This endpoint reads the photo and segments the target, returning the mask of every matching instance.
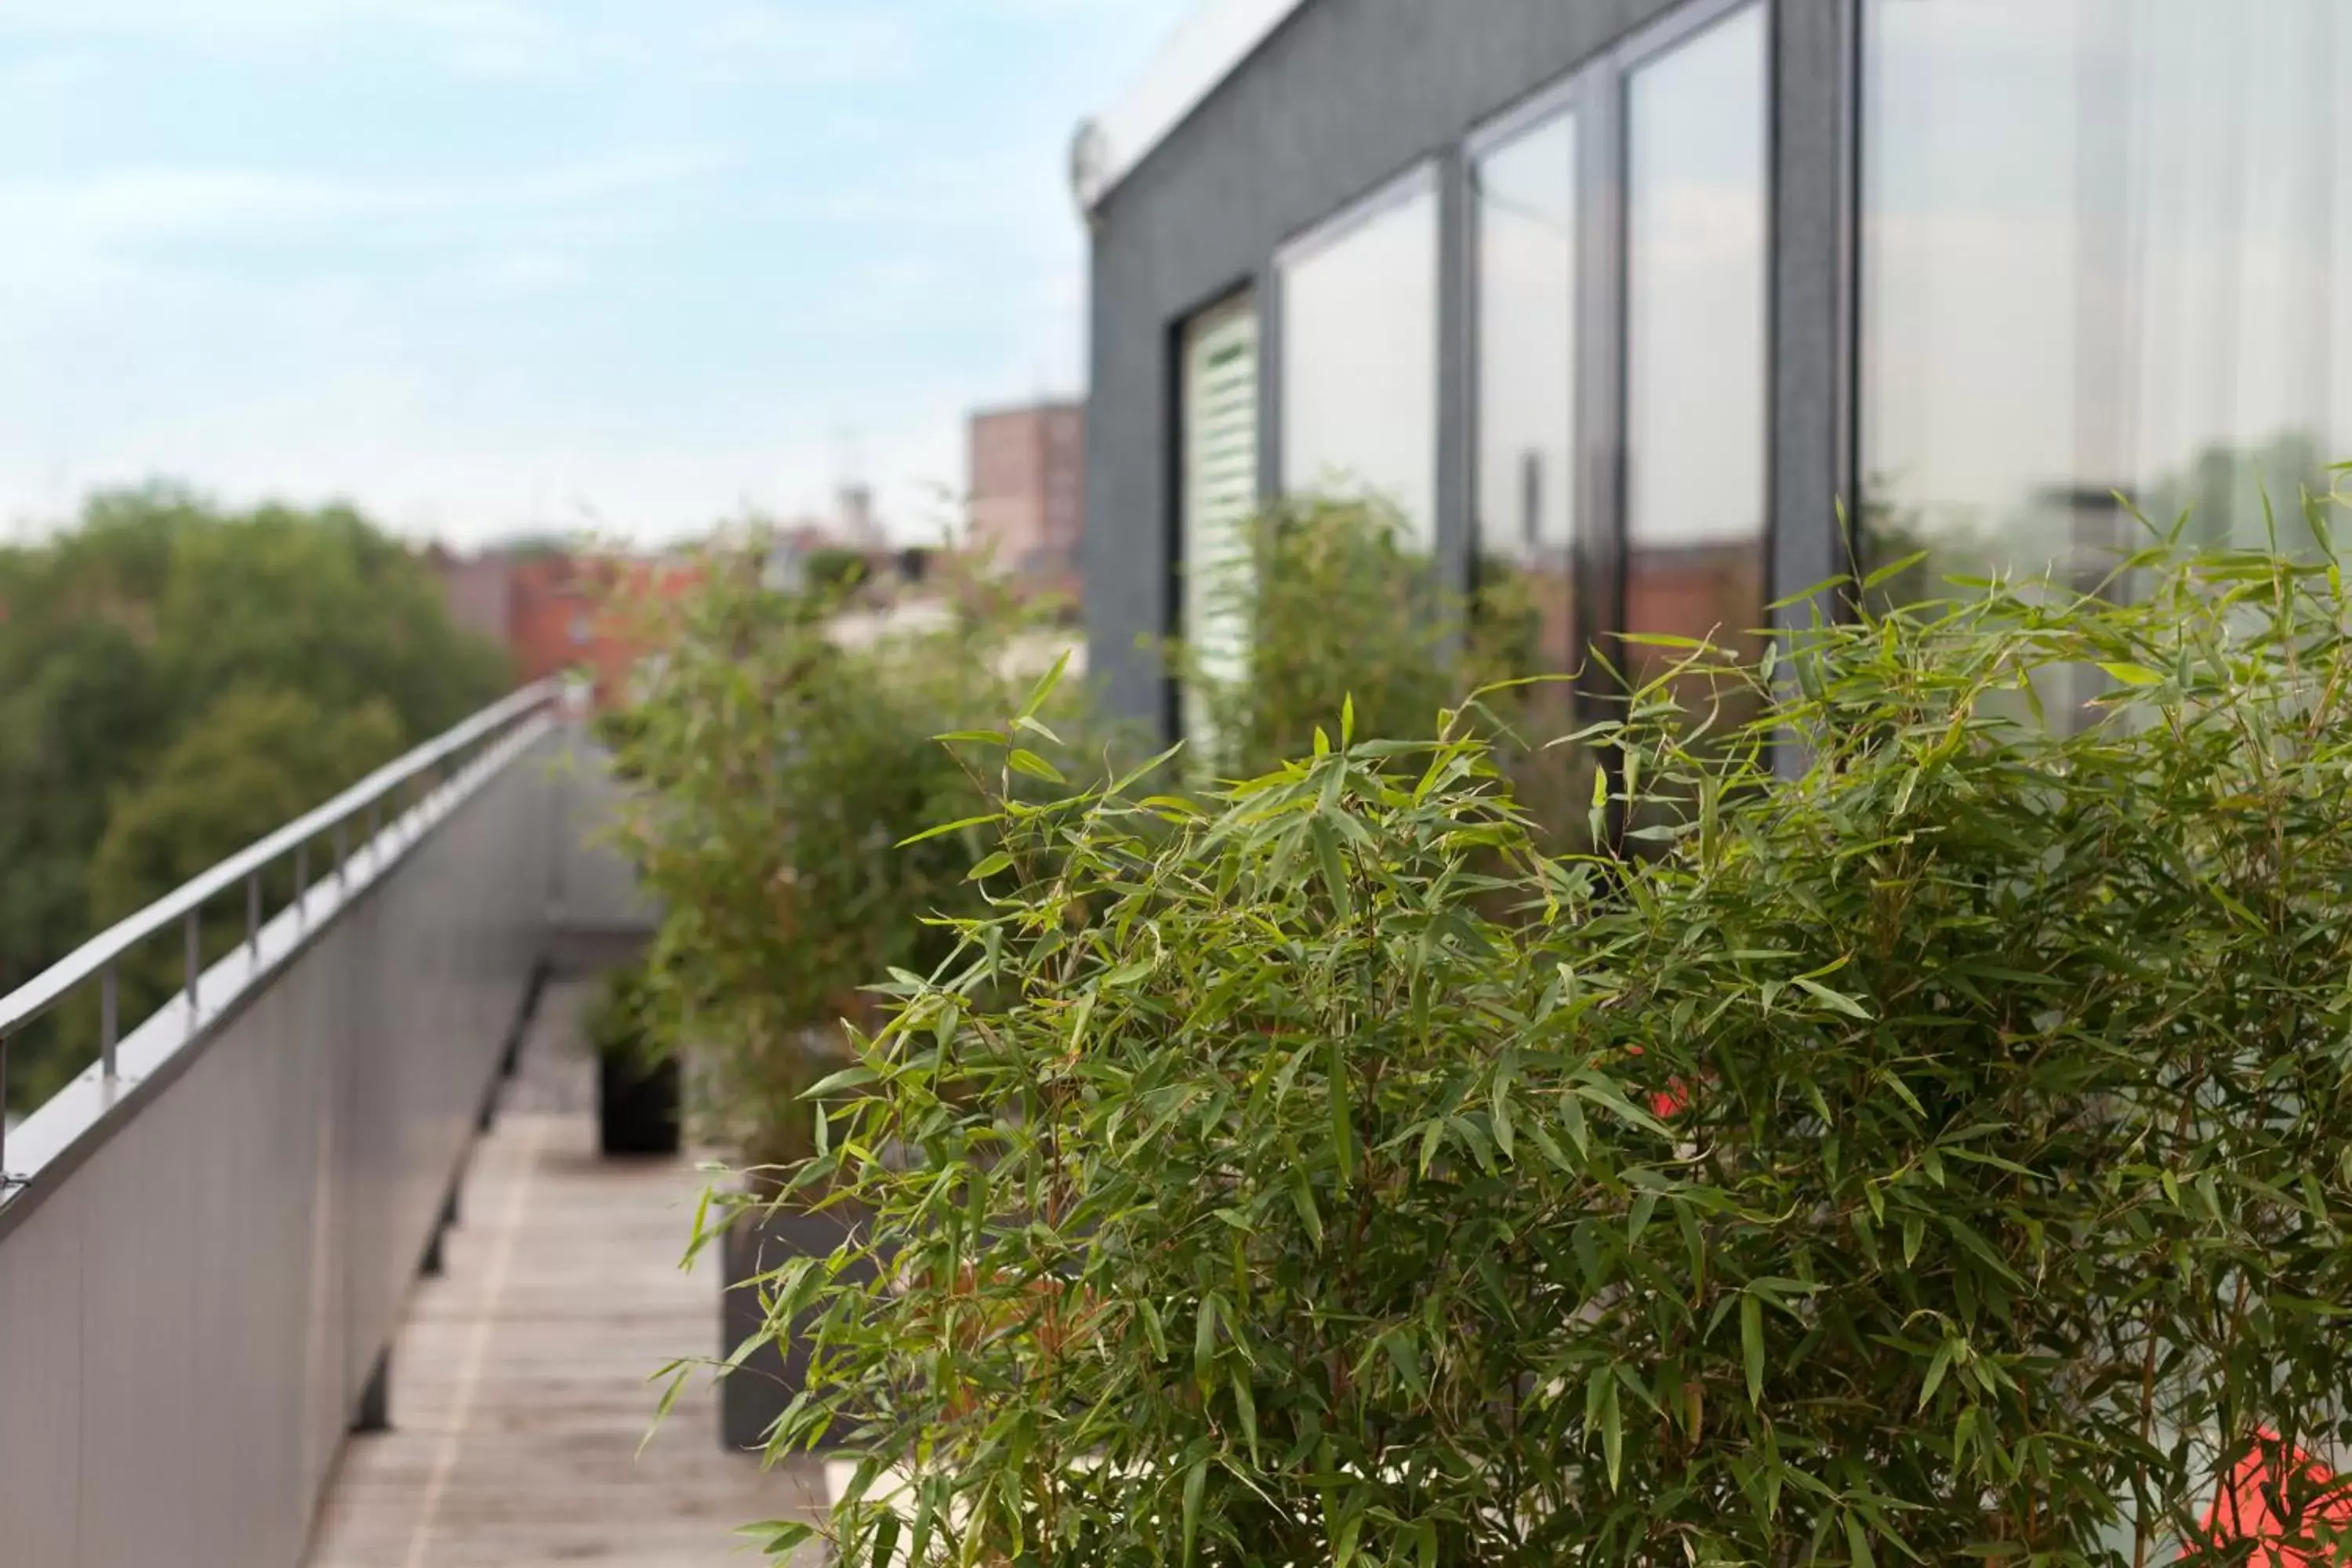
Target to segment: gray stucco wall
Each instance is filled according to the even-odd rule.
[[[1279,245],[1427,157],[1439,156],[1444,244],[1437,545],[1447,577],[1466,574],[1469,505],[1465,135],[1675,7],[1679,0],[1308,0],[1223,86],[1115,189],[1094,216],[1086,564],[1090,664],[1118,713],[1165,721],[1167,688],[1160,658],[1137,642],[1169,630],[1173,519],[1174,331],[1193,311],[1244,286],[1255,286],[1265,321],[1263,476],[1273,481],[1277,323],[1270,268]],[[1852,0],[1772,0],[1777,82],[1774,313],[1774,577],[1781,593],[1829,575],[1836,554],[1831,518],[1848,421],[1838,372],[1846,294],[1837,262],[1843,188],[1844,42]]]

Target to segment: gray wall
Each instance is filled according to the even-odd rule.
[[[1675,7],[1675,0],[1309,0],[1217,92],[1111,193],[1095,215],[1086,569],[1090,661],[1115,711],[1164,721],[1167,689],[1160,659],[1136,644],[1170,629],[1175,328],[1194,310],[1244,285],[1256,285],[1266,325],[1263,474],[1274,477],[1276,342],[1271,259],[1281,243],[1424,158],[1439,153],[1446,240],[1442,330],[1438,548],[1448,578],[1466,574],[1468,523],[1467,295],[1464,283],[1465,182],[1459,144],[1472,129]],[[1777,67],[1774,439],[1775,576],[1782,593],[1830,575],[1835,555],[1832,513],[1847,426],[1839,348],[1849,307],[1839,258],[1844,183],[1845,48],[1853,0],[1776,0],[1772,6]]]
[[[24,1123],[9,1152],[34,1185],[0,1207],[0,1561],[51,1568],[115,1568],[148,1563],[201,1568],[297,1568],[320,1495],[377,1357],[393,1338],[546,943],[555,734],[542,733],[362,849],[348,889],[329,879],[265,929],[257,955],[241,948],[205,975],[199,1026],[174,1003],[124,1039],[119,1100],[89,1075]]]
[[[577,731],[568,739],[551,773],[552,807],[545,828],[555,839],[549,914],[551,966],[562,974],[594,973],[626,965],[641,954],[661,918],[661,910],[642,888],[636,872],[615,843],[614,831],[632,796],[612,772],[610,752]]]

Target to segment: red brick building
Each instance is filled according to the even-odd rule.
[[[599,707],[611,700],[647,650],[627,626],[626,605],[650,592],[669,596],[698,581],[698,568],[678,560],[577,555],[561,551],[491,552],[474,557],[457,557],[436,548],[432,558],[443,579],[453,619],[507,648],[520,684],[574,671],[591,676]]]
[[[969,482],[971,544],[1002,572],[1076,596],[1085,529],[1084,405],[1074,402],[1054,402],[974,414],[969,426]]]

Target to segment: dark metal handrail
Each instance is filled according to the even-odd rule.
[[[183,926],[186,968],[185,994],[192,1010],[197,1002],[201,971],[200,920],[207,905],[241,884],[245,887],[247,943],[258,944],[262,923],[262,878],[290,855],[295,858],[295,909],[305,908],[310,886],[308,849],[316,840],[331,835],[335,850],[333,876],[347,882],[351,852],[348,831],[354,819],[368,816],[371,839],[383,830],[385,800],[420,778],[439,773],[454,757],[509,735],[521,725],[556,705],[561,683],[549,679],[526,688],[369,775],[336,797],[93,938],[25,984],[0,998],[0,1194],[10,1184],[5,1158],[7,1041],[94,979],[101,985],[100,1065],[110,1084],[118,1075],[116,1050],[120,1033],[116,975],[120,962],[136,947],[177,924]]]

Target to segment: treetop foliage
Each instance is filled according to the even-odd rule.
[[[366,772],[496,698],[509,682],[505,655],[451,623],[440,584],[418,555],[347,507],[226,512],[181,490],[157,488],[92,498],[77,524],[37,543],[0,549],[0,991],[28,979],[100,928],[328,797]],[[12,1043],[9,1103],[21,1110],[55,1087],[88,1044],[49,1028]]]

